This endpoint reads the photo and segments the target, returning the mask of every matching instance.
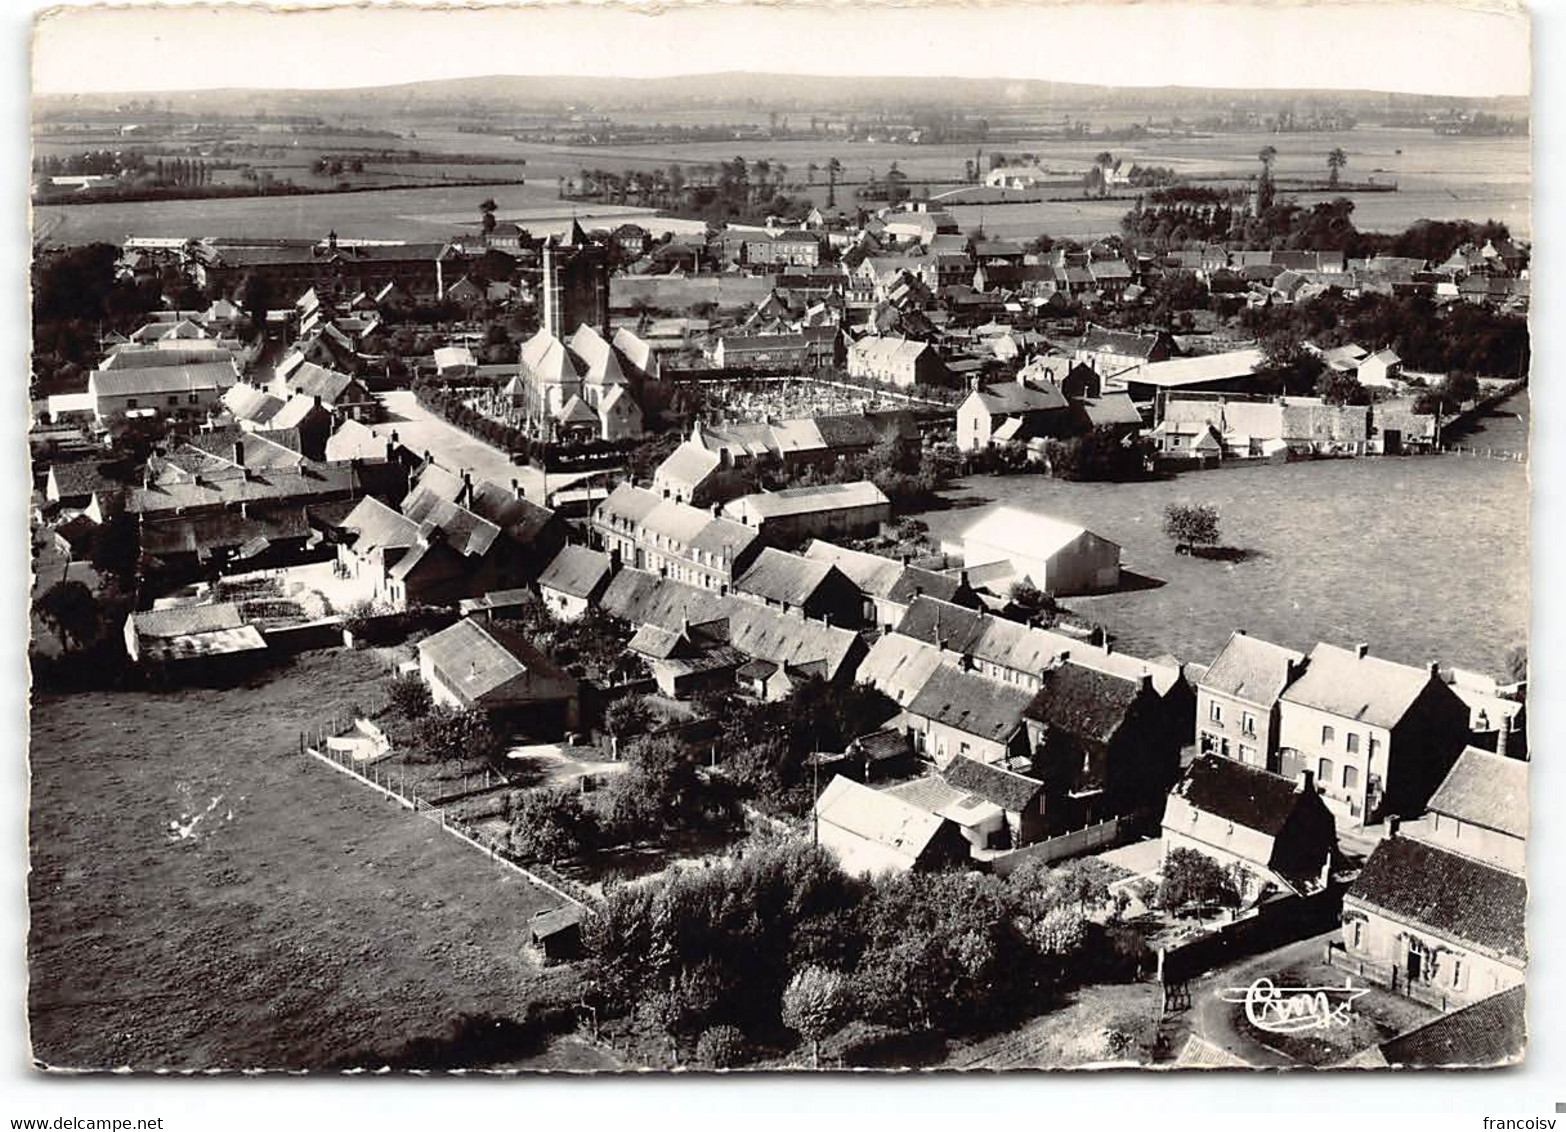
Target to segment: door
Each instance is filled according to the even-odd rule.
[[[1423,981],[1424,973],[1423,955],[1415,945],[1410,944],[1407,954],[1406,966],[1408,982],[1411,984]]]

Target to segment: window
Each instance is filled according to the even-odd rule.
[[[1358,768],[1352,765],[1345,765],[1343,768],[1343,787],[1347,790],[1355,790],[1358,786]]]
[[[1326,787],[1333,781],[1333,776],[1334,766],[1332,760],[1325,758],[1320,758],[1318,765],[1317,782]]]
[[[1454,958],[1452,967],[1451,980],[1451,987],[1458,990],[1461,986],[1461,979],[1463,967],[1463,962],[1461,958]]]
[[[199,395],[194,393],[188,394],[188,404],[199,404]]]
[[[1361,947],[1363,942],[1363,933],[1364,921],[1356,919],[1352,921],[1351,930],[1351,937],[1352,941],[1351,946],[1357,949]]]
[[[1247,712],[1242,713],[1241,729],[1243,734],[1250,737],[1255,737],[1257,733],[1256,728],[1256,719],[1253,713]]]
[[[1381,753],[1381,741],[1375,736],[1369,737],[1368,752],[1368,760],[1367,769],[1374,766],[1376,757]]]
[[[1345,745],[1347,753],[1357,753],[1360,748],[1359,735],[1355,733],[1348,733],[1345,737]]]
[[[138,399],[134,398],[127,398],[126,405],[126,409],[135,409],[139,407]]]
[[[177,406],[179,403],[178,395],[168,395],[168,404],[171,406]]]
[[[1321,732],[1321,744],[1325,746],[1333,744],[1335,740],[1335,733],[1333,727],[1329,725],[1323,725]]]
[[[1223,720],[1222,705],[1216,701],[1210,701],[1210,720],[1215,723],[1222,724]]]
[[[1239,746],[1239,755],[1240,761],[1249,765],[1258,765],[1257,754],[1255,748],[1244,745]]]

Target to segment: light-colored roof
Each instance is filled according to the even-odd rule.
[[[471,617],[466,618],[418,643],[421,659],[427,658],[445,682],[470,702],[475,702],[530,673],[565,679],[565,674],[537,649],[514,633]]]
[[[721,465],[721,457],[718,453],[702,447],[687,440],[681,443],[654,471],[654,480],[656,484],[686,489],[687,493],[699,487]]]
[[[814,539],[804,551],[804,557],[836,566],[861,592],[874,597],[888,597],[906,568],[896,560],[872,553],[850,549],[819,539]]]
[[[743,574],[734,580],[734,591],[797,607],[804,605],[836,571],[832,565],[766,546]]]
[[[538,577],[538,587],[551,589],[579,598],[589,598],[608,577],[611,567],[608,555],[580,545],[567,545],[560,550]]]
[[[1088,532],[1081,526],[1045,515],[1004,506],[993,510],[964,531],[964,541],[995,547],[1015,558],[1047,560]]]
[[[753,518],[759,521],[842,509],[890,505],[887,497],[872,481],[856,481],[849,483],[831,484],[787,489],[744,496],[725,505],[724,511],[734,518]]]
[[[929,678],[942,663],[942,652],[933,645],[896,633],[887,633],[876,640],[859,666],[856,677],[858,682],[872,686],[902,706],[912,702]]]
[[[1469,746],[1461,754],[1427,806],[1429,811],[1507,834],[1516,838],[1527,838],[1529,830],[1529,763]]]
[[[224,393],[222,400],[227,411],[238,421],[248,421],[259,424],[270,421],[284,404],[282,400],[257,387],[246,384],[236,384]]]
[[[1301,653],[1236,631],[1201,678],[1201,688],[1269,708],[1282,693],[1289,681],[1291,666],[1297,666],[1305,659]]]
[[[1174,359],[1145,365],[1130,379],[1137,383],[1172,388],[1252,375],[1264,361],[1264,351],[1252,348],[1200,356]]]
[[[125,396],[175,394],[212,390],[226,390],[238,381],[238,376],[232,360],[220,362],[93,371],[90,379],[91,389],[97,396]]]
[[[897,337],[881,337],[871,336],[855,342],[850,346],[850,353],[866,361],[884,365],[889,364],[911,362],[931,348],[927,342]]]
[[[821,843],[837,857],[844,870],[857,875],[906,871],[913,868],[943,826],[943,818],[892,795],[871,788],[837,775],[817,799],[815,810]]]
[[[1280,696],[1283,701],[1316,708],[1345,718],[1387,728],[1395,727],[1432,678],[1429,671],[1369,655],[1361,657],[1354,651],[1319,642],[1309,653],[1306,671]]]

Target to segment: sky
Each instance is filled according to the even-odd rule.
[[[826,74],[931,75],[1036,79],[1141,86],[1175,85],[1253,88],[1347,88],[1455,95],[1526,95],[1530,73],[1528,16],[1504,0],[1405,3],[1353,2],[1081,3],[888,5],[880,3],[751,6],[732,3],[682,6],[676,0],[659,13],[573,4],[447,11],[395,8],[276,12],[255,8],[66,8],[40,18],[34,33],[34,91],[40,94],[190,90],[224,87],[341,88],[492,74],[656,76],[739,70]]]

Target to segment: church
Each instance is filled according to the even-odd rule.
[[[551,237],[542,253],[543,325],[521,348],[519,371],[505,391],[521,413],[531,434],[548,440],[573,441],[634,439],[644,434],[643,417],[639,402],[643,382],[658,379],[658,362],[650,346],[625,328],[610,332],[608,266],[604,247],[591,241],[575,221],[564,241]]]

